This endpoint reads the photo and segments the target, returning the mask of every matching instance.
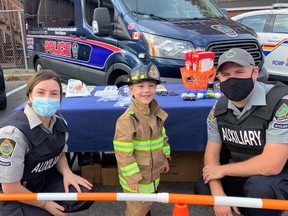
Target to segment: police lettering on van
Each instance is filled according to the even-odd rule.
[[[64,78],[76,78],[88,83],[101,85],[114,84],[127,79],[127,75],[131,69],[140,64],[147,64],[151,62],[157,65],[162,79],[170,82],[181,81],[180,67],[184,66],[185,52],[193,50],[203,50],[215,52],[215,66],[217,66],[219,56],[228,49],[235,47],[246,49],[254,58],[257,65],[261,68],[260,79],[267,79],[267,72],[262,67],[264,62],[262,50],[253,32],[244,27],[240,24],[229,19],[220,11],[212,1],[163,0],[76,0],[55,1],[51,0],[24,0],[25,20],[27,24],[27,42],[29,65],[37,70],[48,68],[57,72]]]

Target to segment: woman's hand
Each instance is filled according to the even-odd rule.
[[[236,214],[237,215],[241,215],[241,214],[237,207],[223,206],[215,205],[214,208],[214,212],[216,216],[233,216],[233,215],[232,208],[233,210]]]
[[[46,201],[46,202],[42,208],[49,212],[51,214],[57,216],[66,216],[66,213],[64,213],[64,207],[53,201]]]
[[[93,185],[88,181],[80,176],[79,176],[75,174],[71,171],[64,173],[63,174],[63,180],[65,192],[69,192],[69,185],[73,185],[80,194],[81,190],[79,186],[80,185],[81,185],[86,188],[90,190],[91,190]]]

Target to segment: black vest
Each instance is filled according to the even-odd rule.
[[[52,134],[50,134],[45,131],[39,126],[37,126],[31,130],[29,124],[27,117],[21,110],[13,115],[0,125],[0,127],[9,126],[13,126],[19,129],[25,136],[28,141],[29,151],[25,154],[24,169],[24,173],[21,181],[34,182],[40,182],[45,180],[45,176],[49,175],[50,172],[52,172],[53,168],[57,162],[59,157],[62,152],[65,145],[65,133],[68,132],[68,128],[63,119],[57,118],[53,128]]]
[[[237,162],[245,160],[253,156],[261,154],[265,145],[266,141],[266,130],[270,122],[272,121],[274,114],[281,104],[281,98],[288,94],[288,86],[284,85],[283,83],[277,82],[271,90],[267,93],[266,97],[267,105],[265,106],[251,106],[250,114],[242,119],[238,119],[233,115],[233,111],[227,108],[228,106],[228,99],[224,97],[218,100],[215,109],[215,116],[218,123],[218,127],[222,143],[228,147],[231,153],[231,158]]]

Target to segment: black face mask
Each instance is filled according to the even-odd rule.
[[[244,99],[250,94],[254,87],[254,83],[251,74],[251,77],[249,78],[230,78],[223,82],[220,82],[220,89],[226,97],[232,101],[238,102]],[[253,70],[252,73],[253,75]]]

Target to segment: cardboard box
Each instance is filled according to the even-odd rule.
[[[81,166],[81,176],[89,181],[89,182],[94,183],[101,183],[102,178],[101,177],[101,164],[95,164],[91,165]]]
[[[104,152],[102,155],[102,185],[107,186],[120,186],[118,174],[117,163],[116,158],[114,152]]]
[[[161,174],[161,181],[185,182],[197,182],[199,178],[202,173],[203,163],[203,159],[204,153],[202,152],[192,152],[179,151],[175,152],[171,152],[171,161],[169,161],[170,166],[170,170],[169,172],[165,174]]]
[[[195,71],[200,72],[204,72],[212,70],[214,66],[214,62],[215,54],[214,52],[193,52],[192,55],[192,70]]]
[[[120,185],[119,181],[117,165],[110,165],[110,166],[102,168],[102,185],[107,186],[118,186]]]

